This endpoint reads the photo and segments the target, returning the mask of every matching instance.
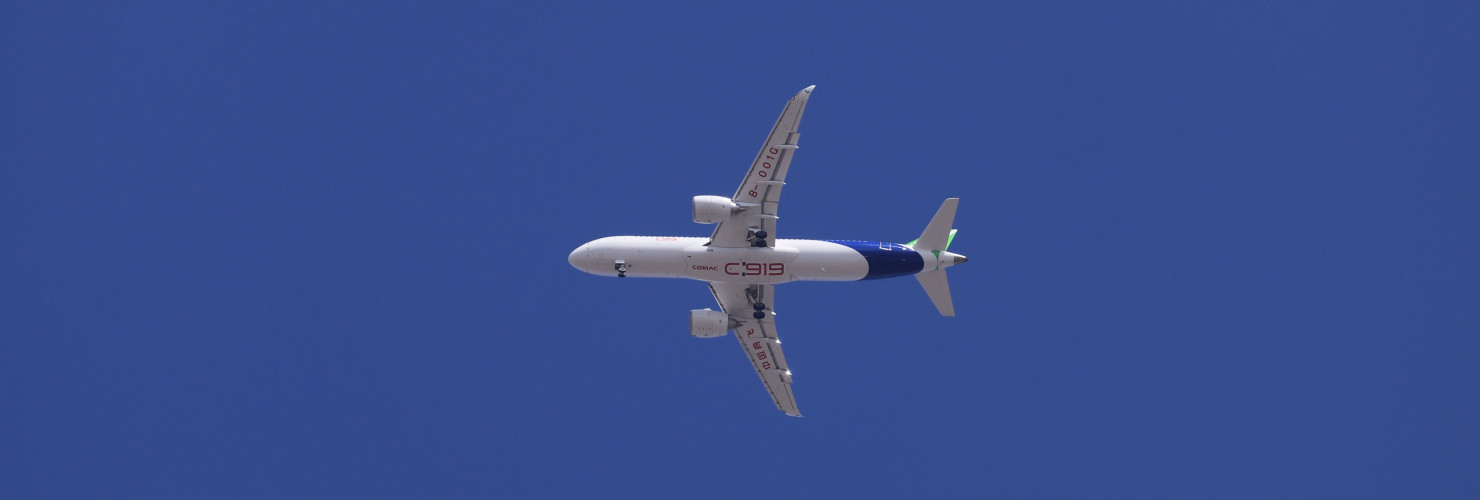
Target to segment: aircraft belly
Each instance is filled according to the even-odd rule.
[[[778,241],[775,247],[751,247],[731,248],[696,245],[685,248],[683,252],[686,277],[707,282],[753,284],[776,284],[792,281],[791,264],[798,256],[798,250]]]
[[[896,243],[850,240],[836,240],[828,242],[844,246],[857,253],[866,261],[867,273],[859,279],[877,279],[915,274],[924,270],[925,261],[919,252],[908,246]]]
[[[684,270],[683,248],[699,238],[658,237],[640,236],[620,236],[599,239],[588,244],[592,259],[599,263],[596,270],[602,274],[616,275],[614,264],[619,260],[628,265],[625,274],[629,277],[664,277],[671,278],[686,277]]]
[[[790,270],[795,280],[816,281],[851,281],[863,279],[869,272],[868,263],[862,254],[849,247],[831,242],[814,240],[783,240],[778,246],[785,242],[798,250],[799,255],[790,265]]]
[[[584,270],[600,275],[616,275],[615,266],[619,260],[626,265],[626,277],[681,277],[716,283],[777,284],[792,281],[849,281],[878,278],[919,272],[924,264],[921,254],[897,244],[847,241],[794,240],[778,239],[773,247],[725,247],[705,246],[705,238],[679,237],[621,236],[598,239],[585,245],[574,255],[583,262]]]

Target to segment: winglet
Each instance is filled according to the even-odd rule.
[[[959,198],[948,198],[943,203],[920,237],[913,243],[912,247],[917,250],[934,251],[943,251],[948,247],[952,236],[952,226]]]
[[[807,101],[815,87],[815,85],[812,85],[805,88],[798,92],[793,96],[793,100],[795,100],[803,102]]]

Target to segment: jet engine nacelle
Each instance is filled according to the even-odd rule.
[[[701,310],[692,310],[690,318],[691,335],[702,338],[711,338],[724,335],[729,330],[729,316],[722,311],[714,311],[706,308]]]
[[[729,198],[711,195],[693,196],[693,220],[698,223],[709,224],[714,224],[722,222],[735,212],[739,211],[740,207]]]

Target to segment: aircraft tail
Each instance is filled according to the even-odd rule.
[[[951,230],[959,198],[947,198],[920,236],[909,245],[918,250],[937,251],[944,251],[949,245],[955,234],[955,229]]]
[[[942,316],[955,316],[953,304],[945,271],[941,268],[936,270],[926,271],[915,275],[929,297]]]
[[[918,239],[907,244],[916,250],[930,251],[936,255],[936,267],[914,275],[942,316],[954,316],[954,309],[945,268],[955,264],[966,262],[966,257],[946,251],[957,233],[952,227],[959,198],[947,198]]]

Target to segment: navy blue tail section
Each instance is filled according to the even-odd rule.
[[[864,280],[877,279],[916,274],[923,270],[923,259],[916,251],[902,244],[879,242],[847,240],[826,240],[830,242],[846,246],[853,249],[863,255],[870,267]]]

